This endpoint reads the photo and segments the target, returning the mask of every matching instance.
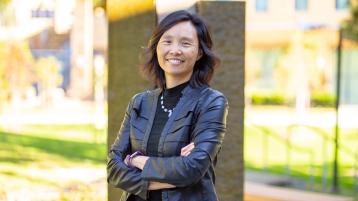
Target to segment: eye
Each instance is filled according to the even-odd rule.
[[[187,47],[191,46],[191,43],[190,42],[184,42],[181,44],[185,47]]]
[[[163,40],[162,43],[165,44],[171,44],[171,41],[169,40]]]

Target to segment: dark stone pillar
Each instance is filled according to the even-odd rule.
[[[219,55],[222,61],[221,65],[216,74],[213,81],[212,86],[222,92],[227,96],[229,103],[228,129],[220,155],[217,167],[217,181],[216,186],[220,200],[229,201],[243,201],[243,181],[244,177],[243,173],[244,169],[243,158],[243,141],[244,119],[244,73],[245,39],[245,2],[235,1],[200,1],[197,5],[198,14],[202,16],[208,24],[213,36],[214,48]]]
[[[109,23],[108,48],[108,139],[107,141],[109,149],[117,135],[119,129],[128,103],[130,99],[134,94],[143,90],[149,88],[149,83],[145,81],[140,77],[138,68],[139,64],[139,58],[142,48],[146,46],[150,36],[155,26],[156,18],[154,0],[107,0],[106,3]],[[108,201],[118,201],[122,192],[119,189],[108,186]]]

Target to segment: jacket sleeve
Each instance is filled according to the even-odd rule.
[[[228,108],[228,104],[226,98],[223,96],[218,96],[214,97],[211,97],[207,99],[201,108],[195,125],[193,129],[193,139],[195,147],[189,155],[185,157],[181,156],[169,157],[150,157],[147,161],[143,169],[142,174],[143,179],[151,181],[156,181],[169,183],[179,187],[184,187],[198,182],[204,175],[214,160],[221,147],[226,130],[226,119]]]
[[[107,180],[109,184],[111,184],[128,192],[139,196],[144,199],[147,199],[147,194],[149,182],[141,178],[141,171],[136,168],[128,168],[124,162],[125,156],[131,152],[130,143],[130,116],[132,108],[133,102],[135,98],[133,98],[128,107],[123,120],[122,124],[117,137],[114,143],[109,151],[108,157],[107,168]]]

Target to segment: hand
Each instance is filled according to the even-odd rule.
[[[146,161],[150,158],[146,156],[142,156],[138,155],[139,156],[135,156],[132,160],[131,162],[133,166],[134,166],[142,170],[143,170],[144,166],[146,162]]]
[[[181,156],[188,156],[195,147],[194,143],[193,142],[187,145],[181,149]]]
[[[149,184],[148,190],[156,190],[163,189],[174,188],[177,186],[171,185],[173,184],[163,183],[159,182],[151,181]]]

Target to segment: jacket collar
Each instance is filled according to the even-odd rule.
[[[169,118],[164,127],[161,135],[165,135],[169,130],[172,126],[175,121],[185,116],[189,111],[193,111],[196,104],[192,104],[198,101],[203,90],[209,87],[205,86],[197,87],[192,87],[190,84],[184,88],[182,92],[182,96],[178,102],[172,114]],[[162,91],[161,89],[156,89],[149,92],[147,108],[145,116],[148,118],[148,122],[145,134],[144,135],[144,142],[142,145],[142,150],[146,150],[147,143],[149,136],[153,123],[157,107],[157,104],[159,96]],[[161,155],[163,147],[163,138],[161,137],[158,147],[158,154]]]

